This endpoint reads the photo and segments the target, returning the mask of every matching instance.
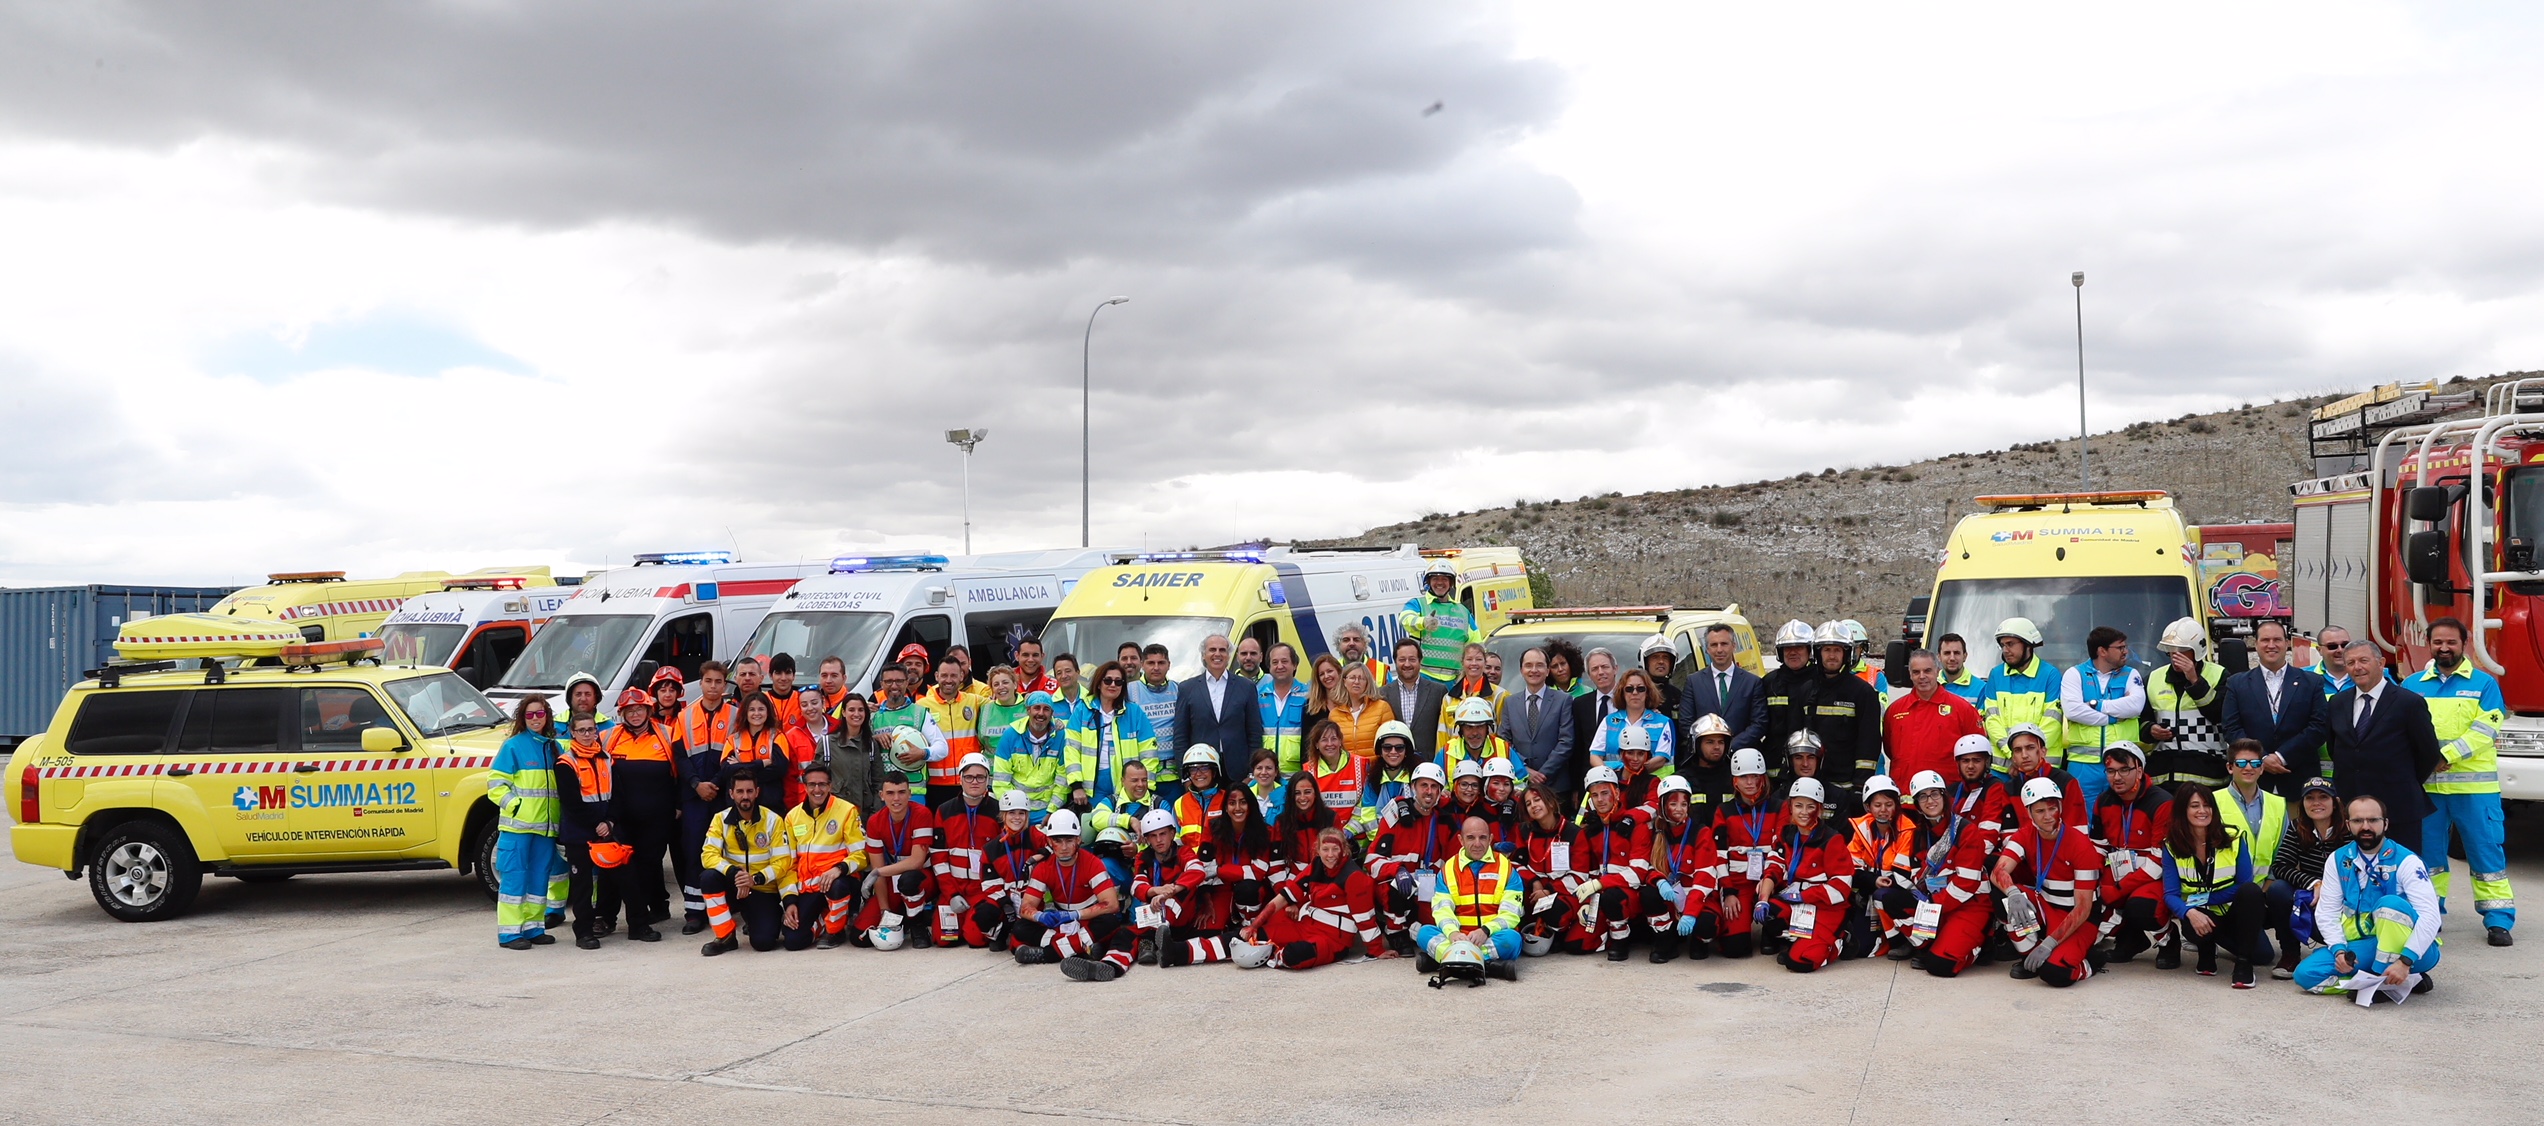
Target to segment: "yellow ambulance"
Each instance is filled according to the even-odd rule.
[[[2138,490],[1979,496],[1980,512],[1963,518],[1948,538],[1929,604],[1925,636],[1931,640],[1952,632],[1966,639],[1975,665],[1990,666],[1997,626],[2010,617],[2029,618],[2042,630],[2044,659],[2065,668],[2087,660],[2086,637],[2095,626],[2113,626],[2128,635],[2132,661],[2142,666],[2159,657],[2155,642],[2167,624],[2185,617],[2207,622],[2195,536],[2165,491]]]
[[[350,640],[376,633],[391,613],[412,596],[444,590],[446,581],[456,578],[520,578],[525,586],[544,587],[554,586],[548,567],[497,567],[468,572],[463,577],[440,571],[415,571],[379,579],[350,580],[340,571],[276,573],[268,576],[267,584],[238,590],[214,605],[209,614],[288,625],[308,642]]]

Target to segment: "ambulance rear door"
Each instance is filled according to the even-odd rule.
[[[1015,646],[1026,638],[1039,638],[1065,593],[1060,576],[1049,574],[1001,574],[956,579],[952,582],[954,604],[961,610],[963,640],[973,654],[975,667],[983,674],[993,665],[1013,663]]]

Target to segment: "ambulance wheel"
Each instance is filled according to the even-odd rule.
[[[92,853],[87,866],[92,895],[110,916],[126,922],[158,921],[177,917],[187,911],[201,887],[201,869],[196,855],[182,834],[170,826],[150,821],[132,821],[111,828]]]
[[[490,901],[496,900],[501,894],[496,862],[497,833],[490,824],[478,831],[473,847],[475,872],[479,885]]]

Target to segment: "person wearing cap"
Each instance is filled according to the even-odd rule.
[[[1942,686],[1936,656],[1929,650],[1917,649],[1907,659],[1910,689],[1889,702],[1882,712],[1882,731],[1891,778],[1905,778],[1930,769],[1939,773],[1951,769],[1952,749],[1961,737],[1986,734],[1979,707]]]
[[[1917,862],[1935,841],[1903,805],[1897,784],[1886,774],[1867,779],[1864,788],[1865,813],[1850,822],[1849,846],[1856,863],[1852,909],[1848,911],[1846,957],[1866,957],[1878,954],[1902,961],[1909,955],[1909,932],[1918,899],[1912,889]]]
[[[2088,660],[2063,672],[2059,708],[2063,719],[2067,769],[2076,776],[2089,804],[2097,801],[2105,788],[2104,771],[2105,749],[2116,743],[2138,744],[2140,720],[2146,705],[2145,677],[2129,662],[2128,635],[2110,626],[2095,626],[2088,634],[2086,645]]]
[[[968,914],[966,934],[978,933],[995,949],[1007,949],[1006,926],[1016,915],[1018,899],[1036,864],[1049,852],[1048,840],[1034,825],[1033,815],[1043,813],[1022,790],[1010,789],[999,797],[1000,834],[985,848],[981,894]]]
[[[2254,626],[2253,647],[2259,662],[2253,667],[2228,677],[2224,686],[2223,733],[2228,742],[2249,737],[2258,741],[2264,751],[2263,787],[2285,798],[2295,799],[2304,781],[2321,773],[2321,755],[2326,732],[2329,695],[2318,674],[2289,661],[2290,636],[2285,623],[2265,619]]]
[[[2062,819],[2065,824],[2082,825],[2088,822],[2088,810],[2079,784],[2071,773],[2050,763],[2047,756],[2047,739],[2038,729],[2028,724],[2018,724],[2006,734],[2007,776],[2001,784],[2004,790],[2004,826],[2010,830],[2023,817],[2019,796],[2023,784],[2034,778],[2047,778],[2059,786],[2063,795]]]
[[[2092,922],[2103,880],[2103,855],[2083,832],[2062,820],[2063,795],[2046,779],[2032,779],[2022,791],[2026,823],[2004,837],[1992,881],[2004,897],[2008,929],[2014,948],[2024,956],[2009,970],[2010,976],[2064,988],[2089,977],[2100,968],[2093,947],[2098,931]]]
[[[655,698],[647,689],[630,686],[617,701],[617,723],[604,741],[611,757],[617,834],[633,848],[626,877],[615,883],[622,894],[632,937],[639,923],[649,926],[669,918],[669,896],[661,875],[666,856],[679,838],[680,796],[675,754],[665,733],[652,720]],[[606,882],[596,892],[597,933],[608,934],[622,902]],[[674,867],[686,868],[686,860]]]
[[[1753,954],[1752,933],[1771,856],[1788,825],[1787,807],[1771,793],[1764,755],[1755,748],[1744,748],[1731,755],[1733,797],[1715,815],[1716,850],[1723,862],[1717,917],[1721,920],[1717,951],[1727,957],[1744,958]]]
[[[1136,956],[1138,936],[1123,912],[1118,888],[1105,864],[1081,849],[1079,820],[1072,811],[1052,812],[1042,827],[1052,852],[1036,866],[1020,898],[1018,917],[1008,925],[1013,959],[1023,965],[1059,963],[1064,976],[1075,981],[1111,981],[1128,972]]]
[[[2049,759],[2054,765],[2065,762],[2063,711],[2061,707],[2063,672],[2038,655],[2044,635],[2030,619],[2017,617],[2002,621],[1995,636],[2001,661],[1987,673],[1979,690],[1985,730],[1995,748],[1995,770],[2004,774],[2011,756],[2005,740],[2015,726],[2029,724],[2044,734]]]
[[[916,755],[906,748],[896,749],[891,761],[913,786],[925,786],[930,764],[944,760],[951,748],[933,713],[909,694],[920,684],[903,664],[888,665],[877,672],[878,691],[869,723],[875,737],[890,747],[900,742],[894,733],[904,729],[916,732],[924,742]]]
[[[957,768],[958,794],[931,811],[936,833],[932,840],[930,863],[934,881],[936,944],[950,946],[961,943],[985,949],[987,938],[964,927],[971,905],[981,899],[986,846],[1003,831],[997,806],[991,795],[991,770],[985,757],[977,752],[966,755]]]
[[[1919,966],[1936,977],[1955,977],[1978,959],[1992,927],[1995,899],[1987,893],[1986,868],[2001,827],[1965,821],[1952,814],[1943,776],[1928,770],[1911,780],[1912,816],[1918,825],[1920,847],[1915,852],[1908,890],[1917,901],[1908,914],[1908,943]]]
[[[516,705],[508,734],[494,757],[487,774],[487,800],[496,806],[494,868],[499,883],[496,911],[498,945],[507,949],[526,950],[557,941],[545,932],[549,913],[550,870],[560,855],[557,837],[561,815],[556,770],[559,754],[557,726],[551,721],[551,708],[545,696],[529,696]],[[563,910],[563,897],[559,897],[553,909]]]
[[[1458,848],[1459,824],[1444,812],[1445,776],[1437,764],[1425,762],[1415,766],[1407,796],[1398,799],[1378,818],[1379,824],[1368,848],[1367,863],[1372,879],[1382,886],[1383,926],[1391,946],[1408,955],[1416,950],[1409,928],[1419,915],[1428,911],[1437,883],[1440,863]]]
[[[982,712],[989,699],[985,694],[976,693],[969,687],[967,666],[951,653],[936,664],[934,686],[918,699],[919,706],[929,714],[945,741],[946,753],[942,756],[931,755],[926,770],[926,798],[931,806],[939,806],[952,799],[962,790],[958,773],[963,760],[983,750]]]
[[[814,945],[826,950],[844,944],[847,926],[856,913],[857,899],[867,861],[864,814],[854,805],[831,792],[829,767],[815,764],[799,774],[807,797],[785,816],[785,828],[793,854],[798,891],[787,901],[792,922],[784,928],[783,943],[788,950],[801,950]]]
[[[1658,787],[1658,809],[1651,826],[1653,849],[1650,865],[1651,880],[1641,891],[1641,906],[1653,943],[1647,958],[1656,965],[1672,961],[1683,948],[1691,959],[1708,958],[1720,924],[1715,912],[1721,866],[1711,825],[1695,816],[1693,787],[1684,776],[1662,779]]]
[[[875,931],[881,927],[904,928],[909,945],[928,946],[932,929],[934,886],[931,857],[936,829],[932,813],[913,798],[911,780],[904,774],[892,773],[880,780],[881,808],[869,814],[865,831],[868,875],[851,942],[871,946]]]
[[[1466,645],[1483,640],[1472,615],[1454,596],[1457,576],[1453,565],[1436,559],[1425,565],[1422,578],[1423,590],[1407,601],[1398,616],[1402,637],[1417,642],[1421,651],[1421,674],[1446,686],[1457,678],[1462,666],[1461,656]]]
[[[1662,709],[1655,680],[1641,668],[1625,670],[1616,683],[1617,708],[1608,714],[1594,736],[1592,766],[1604,766],[1621,773],[1624,765],[1622,753],[1628,729],[1640,733],[1651,757],[1665,768],[1675,756],[1676,727],[1667,711]]]
[[[1480,763],[1496,759],[1517,761],[1508,743],[1496,732],[1495,708],[1487,698],[1476,696],[1457,701],[1453,706],[1454,734],[1442,740],[1440,748],[1434,759],[1445,771],[1454,772],[1459,763],[1470,761]]]
[[[1583,831],[1589,874],[1573,887],[1576,902],[1597,904],[1596,920],[1605,927],[1598,940],[1611,962],[1626,960],[1635,912],[1642,906],[1639,892],[1650,876],[1653,847],[1650,814],[1627,804],[1618,773],[1604,766],[1595,766],[1585,775],[1586,800],[1578,819]]]
[[[1130,866],[1129,894],[1133,923],[1141,932],[1136,959],[1142,964],[1176,966],[1225,960],[1229,954],[1222,934],[1202,926],[1202,917],[1209,912],[1204,887],[1211,879],[1211,867],[1201,856],[1197,845],[1189,848],[1182,841],[1174,815],[1164,810],[1151,810],[1138,822],[1139,846]]]
[[[1784,775],[1777,784],[1778,800],[1783,802],[1795,783],[1806,779],[1819,783],[1823,793],[1823,813],[1840,821],[1849,820],[1857,811],[1856,797],[1852,789],[1839,787],[1830,780],[1823,749],[1816,735],[1808,730],[1794,733],[1786,750]]]
[[[1068,748],[1068,727],[1060,718],[1053,694],[1038,690],[1023,697],[1024,714],[1001,734],[992,771],[992,788],[1002,794],[1014,789],[1025,792],[1037,817],[1065,804],[1067,794],[1063,770]]]
[[[744,766],[727,776],[729,803],[707,824],[700,860],[700,886],[713,936],[701,949],[702,956],[716,956],[739,948],[738,931],[745,932],[754,951],[766,952],[779,948],[784,931],[801,929],[807,921],[804,909],[787,902],[799,896],[790,837],[785,822],[774,810],[758,805],[759,785],[756,771]]]
[[[2174,811],[2171,799],[2147,781],[2144,753],[2134,743],[2118,742],[2103,749],[2107,790],[2093,804],[2089,831],[2094,842],[2104,851],[2111,878],[2101,900],[2117,921],[2110,961],[2126,963],[2151,946],[2157,947],[2155,966],[2160,970],[2180,967],[2179,939],[2166,908],[2158,856],[2170,832]]]
[[[1515,982],[1517,960],[1522,957],[1520,879],[1509,858],[1494,850],[1492,828],[1481,818],[1467,818],[1459,828],[1457,851],[1443,864],[1431,900],[1431,919],[1417,933],[1413,941],[1426,958],[1418,960],[1417,969],[1427,972],[1458,942],[1470,943],[1484,959],[1487,977]]]
[[[2232,984],[2235,989],[2251,989],[2268,905],[2254,879],[2258,871],[2248,834],[2223,825],[2216,795],[2197,782],[2184,782],[2174,790],[2176,811],[2164,846],[2157,855],[2167,913],[2177,920],[2182,938],[2195,945],[2197,974],[2215,976],[2218,947],[2223,945],[2234,962]]]
[[[1313,856],[1278,883],[1273,897],[1255,923],[1239,931],[1240,940],[1250,944],[1267,944],[1274,947],[1267,963],[1280,968],[1307,969],[1337,961],[1357,948],[1367,957],[1383,959],[1397,956],[1387,946],[1377,923],[1376,886],[1367,873],[1351,863],[1350,839],[1338,828],[1328,827],[1318,831]]]
[[[1687,742],[1693,749],[1673,765],[1673,776],[1687,779],[1692,789],[1691,800],[1695,808],[1692,816],[1710,825],[1716,808],[1730,799],[1732,789],[1729,758],[1732,751],[1733,731],[1721,716],[1707,715],[1698,718],[1689,725]]]
[[[1764,923],[1779,964],[1796,973],[1811,973],[1837,960],[1843,945],[1845,914],[1851,900],[1856,866],[1846,831],[1822,817],[1827,794],[1816,778],[1796,778],[1787,793],[1787,824],[1768,859],[1765,878],[1759,884],[1760,906],[1758,920]]]
[[[2279,957],[2272,978],[2287,981],[2302,958],[2319,939],[2312,927],[2317,888],[2331,854],[2350,839],[2335,785],[2318,776],[2303,783],[2270,863],[2271,881],[2265,892],[2271,905],[2272,925],[2279,940]]]
[[[626,861],[635,852],[618,829],[614,762],[602,740],[597,714],[587,713],[568,717],[568,738],[559,751],[557,778],[562,797],[558,840],[566,854],[569,877],[568,896],[577,948],[597,950],[600,938],[611,932],[596,907],[606,893],[608,902],[636,902],[629,894],[631,872]],[[639,918],[632,918],[628,937],[635,941],[658,941],[661,936]]]
[[[1208,744],[1193,744],[1182,755],[1182,776],[1184,791],[1172,804],[1173,813],[1179,823],[1182,837],[1189,839],[1201,837],[1223,813],[1226,796],[1220,785],[1220,762],[1217,750]]]
[[[2318,883],[2314,913],[2315,929],[2330,944],[2304,957],[2294,974],[2297,988],[2311,993],[2350,994],[2357,974],[2379,977],[2367,1001],[2389,989],[2425,993],[2435,986],[2429,975],[2444,951],[2436,936],[2441,923],[2437,892],[2426,864],[2406,847],[2384,835],[2388,820],[2382,800],[2364,793],[2349,800],[2344,813],[2353,839],[2333,852]]]

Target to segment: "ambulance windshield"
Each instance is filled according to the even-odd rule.
[[[523,653],[495,687],[559,691],[574,673],[586,672],[607,684],[612,681],[653,619],[648,615],[614,614],[559,616],[543,626]]]
[[[494,705],[475,689],[457,676],[448,672],[387,682],[385,689],[424,737],[439,737],[466,731],[493,727],[503,722],[503,717]]]
[[[798,683],[811,683],[823,658],[837,656],[845,665],[845,684],[862,685],[894,620],[891,614],[869,611],[839,612],[814,612],[771,613],[764,620],[744,652],[764,660],[774,653],[791,653],[798,669]]]
[[[2154,643],[2166,624],[2193,613],[2187,581],[2170,576],[2108,576],[1948,580],[1942,583],[1930,610],[1927,637],[1936,639],[1953,632],[1968,641],[1973,668],[1990,668],[1997,664],[1995,633],[2005,618],[2028,617],[2041,629],[2044,641],[2039,651],[2043,658],[2064,668],[2085,660],[2085,638],[2095,626],[2113,626],[2128,635],[2130,663],[2143,667],[2159,657]]]
[[[383,643],[382,658],[385,663],[441,666],[447,668],[455,650],[468,630],[463,625],[402,623],[387,625],[380,631]]]
[[[1091,670],[1097,665],[1115,659],[1121,643],[1164,644],[1171,658],[1170,677],[1180,680],[1202,673],[1202,642],[1211,635],[1225,635],[1230,631],[1231,619],[1169,616],[1128,616],[1053,619],[1041,637],[1046,654],[1073,653],[1083,669]]]

